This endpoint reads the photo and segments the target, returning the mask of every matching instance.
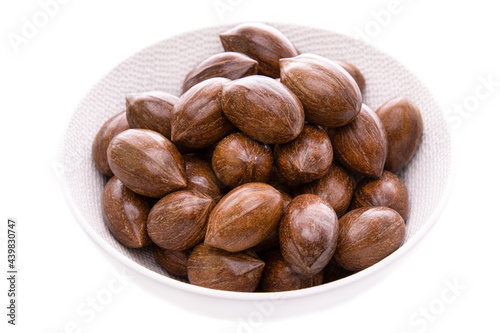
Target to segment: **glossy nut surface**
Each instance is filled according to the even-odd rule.
[[[363,179],[357,186],[351,204],[351,209],[362,208],[360,207],[383,206],[391,208],[398,212],[405,221],[408,216],[410,204],[409,203],[409,195],[405,184],[398,176],[388,171],[384,171],[382,175],[379,179]]]
[[[296,196],[291,202],[280,223],[280,246],[284,259],[293,271],[304,276],[312,276],[320,272],[331,259],[336,248],[339,231],[339,226],[337,217],[334,211],[327,201],[315,195],[307,194]]]
[[[298,51],[286,36],[278,30],[268,25],[260,23],[243,23],[221,34],[220,38],[225,51],[234,51],[243,53],[258,61],[258,68],[259,74],[269,76],[277,79],[280,75],[279,59],[284,58],[293,57],[298,55]]]
[[[197,191],[210,197],[217,203],[223,197],[224,193],[222,185],[213,171],[210,163],[194,156],[187,155],[183,156],[185,163],[187,182],[186,190],[190,190]]]
[[[266,182],[269,178],[272,170],[273,162],[273,156],[271,148],[267,144],[262,144],[250,138],[246,135],[242,133],[234,133],[221,140],[215,149],[212,158],[212,166],[217,178],[225,184],[233,188],[251,182]]]
[[[365,79],[360,70],[354,65],[348,62],[340,60],[336,60],[335,62],[339,64],[343,68],[351,75],[356,82],[361,92],[362,94],[365,88]]]
[[[164,249],[177,250],[186,250],[202,242],[205,235],[208,218],[215,204],[212,198],[195,191],[187,190],[183,190],[169,194],[156,203],[149,214],[147,222],[147,230],[150,237],[153,242]]]
[[[257,257],[254,251],[250,250],[235,253],[229,252],[203,244],[199,244],[193,250],[188,260],[188,279],[191,284],[208,288],[228,291],[251,292],[255,290],[259,283],[265,263]]]
[[[289,142],[298,136],[302,130],[304,123],[304,113],[302,105],[297,97],[286,87],[282,84],[268,77],[257,75],[253,75],[224,84],[222,96],[222,105],[224,114],[233,124],[250,137],[260,142],[270,144],[276,144]]]
[[[146,226],[147,219],[151,206],[149,199],[133,192],[126,188],[120,180],[116,177],[112,177],[106,185],[101,198],[101,204],[105,223],[113,236],[123,245],[130,248],[140,248],[149,245],[151,241],[147,233]]]
[[[95,165],[102,174],[112,177],[113,173],[109,166],[107,158],[107,150],[110,142],[116,135],[130,128],[130,127],[127,121],[125,112],[117,114],[106,121],[102,126],[94,138],[92,146],[92,157]]]
[[[371,266],[389,255],[399,248],[403,241],[405,234],[405,226],[403,218],[395,211],[386,207],[366,207],[351,211],[345,215],[340,220],[340,230],[339,239],[335,255],[336,262],[345,269],[353,271],[359,271]]]
[[[270,234],[280,221],[284,208],[282,196],[279,192],[269,185],[262,183],[249,183],[240,186],[234,189],[221,199],[210,215],[205,240],[205,244],[226,250],[232,252],[242,251],[250,248],[258,244]]]
[[[152,247],[154,256],[157,262],[169,273],[178,276],[183,277],[187,277],[187,268],[188,260],[191,250],[180,251],[176,250],[172,250],[164,249],[154,244]]]
[[[137,193],[142,195],[159,198],[173,191],[183,188],[187,185],[184,162],[181,155],[174,145],[166,138],[154,131],[138,129],[129,129],[119,134],[113,139],[109,145],[107,154],[110,167],[113,172],[128,188]]]
[[[276,165],[279,172],[290,184],[295,185],[307,183],[320,178],[327,173],[332,163],[333,157],[332,145],[328,136],[324,130],[312,125],[306,124],[300,135],[292,141],[288,143],[275,146],[274,153]]]

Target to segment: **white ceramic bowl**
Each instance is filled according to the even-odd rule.
[[[92,140],[102,124],[110,117],[125,108],[125,97],[126,93],[153,90],[160,90],[179,95],[184,77],[192,67],[211,55],[223,51],[217,34],[235,26],[223,25],[190,32],[164,40],[135,54],[110,71],[95,85],[81,102],[71,118],[63,140],[60,161],[62,168],[62,184],[68,204],[83,229],[108,253],[131,268],[159,282],[156,289],[183,291],[190,295],[202,295],[221,304],[229,300],[243,302],[251,300],[296,299],[303,296],[314,296],[318,298],[331,293],[338,293],[330,299],[341,300],[353,292],[359,292],[364,280],[367,286],[387,271],[387,267],[418,243],[438,218],[447,199],[451,183],[453,166],[449,131],[440,108],[430,91],[407,69],[391,57],[365,43],[347,36],[327,31],[296,25],[271,23],[288,37],[300,51],[314,53],[333,59],[346,60],[356,65],[366,77],[364,102],[374,110],[389,99],[406,96],[416,103],[421,110],[425,125],[423,141],[414,159],[401,175],[408,187],[411,199],[411,212],[407,222],[407,234],[404,245],[393,254],[368,269],[341,280],[309,289],[279,293],[240,293],[212,290],[191,285],[172,278],[157,264],[149,250],[130,250],[124,247],[113,238],[106,227],[101,214],[100,199],[106,179],[98,173],[91,160],[91,148]]]

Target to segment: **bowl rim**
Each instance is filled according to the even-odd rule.
[[[206,296],[224,300],[239,301],[260,301],[280,299],[287,300],[331,292],[356,284],[387,266],[392,265],[408,252],[415,247],[434,226],[445,209],[451,195],[456,174],[456,155],[449,123],[445,121],[450,142],[450,170],[446,177],[446,184],[443,194],[433,212],[424,225],[408,240],[394,252],[377,263],[363,270],[341,279],[310,288],[281,292],[261,292],[255,293],[224,291],[197,286],[155,272],[139,264],[118,251],[103,239],[90,225],[77,207],[72,197],[68,186],[64,178],[64,142],[72,115],[67,120],[57,148],[57,157],[53,167],[62,190],[63,196],[73,216],[91,239],[116,260],[130,269],[167,286],[190,294]],[[312,29],[329,34],[334,33],[356,41],[372,48],[396,62],[415,77],[423,87],[427,88],[419,78],[403,64],[390,55],[370,44],[345,34],[320,28],[292,23],[263,22],[272,26],[283,25]],[[173,35],[145,47],[122,60],[120,64],[135,56],[139,52],[152,47],[166,40],[180,37],[210,28],[225,27],[230,24],[218,24]],[[441,113],[445,119],[443,109],[436,99],[439,107],[435,112]],[[97,85],[99,80],[88,90],[90,91]],[[116,66],[108,71],[103,77],[114,70]],[[245,22],[234,22],[234,26]]]

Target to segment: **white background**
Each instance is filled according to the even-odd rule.
[[[8,40],[8,33],[21,34],[24,18],[31,20],[42,8],[36,0],[2,1],[0,8],[0,93],[0,135],[1,155],[0,212],[2,241],[0,253],[0,267],[6,271],[5,233],[7,216],[18,219],[19,246],[18,327],[6,325],[7,287],[5,277],[0,284],[0,332],[21,332],[70,332],[75,321],[80,332],[137,332],[141,331],[188,332],[237,332],[249,312],[231,317],[213,316],[192,298],[156,292],[161,286],[128,270],[131,279],[122,289],[113,274],[125,268],[106,254],[84,233],[66,206],[52,167],[65,125],[80,99],[100,77],[121,61],[144,47],[179,33],[207,26],[240,21],[268,21],[295,23],[323,28],[354,36],[359,29],[369,31],[371,44],[392,55],[419,76],[447,110],[459,105],[465,110],[461,115],[454,113],[452,134],[455,139],[457,170],[453,194],[440,220],[418,247],[401,261],[397,269],[380,282],[336,306],[325,305],[321,311],[290,316],[266,315],[263,321],[251,322],[253,332],[265,332],[500,332],[498,320],[500,291],[499,287],[500,221],[496,210],[499,204],[498,155],[500,112],[500,51],[499,42],[500,20],[491,0],[460,1],[400,0],[397,13],[377,19],[375,14],[392,8],[390,0],[322,1],[221,0],[230,8],[220,16],[214,7],[215,1],[122,1],[68,0],[38,33],[16,49]],[[110,283],[116,292],[100,312],[79,314],[90,298],[105,295]],[[496,83],[488,96],[476,97],[476,90],[487,91],[481,80],[490,78]],[[423,323],[417,312],[429,307],[432,316]],[[463,287],[454,294],[446,290],[451,282]],[[306,309],[311,299],[297,301],[297,307]],[[439,300],[447,296],[447,304]],[[192,312],[186,304],[192,302]]]

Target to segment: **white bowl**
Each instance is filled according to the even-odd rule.
[[[106,227],[101,213],[100,198],[106,180],[94,166],[91,159],[91,146],[93,138],[107,118],[125,109],[125,97],[126,93],[154,90],[160,90],[179,95],[184,77],[192,67],[211,55],[223,51],[218,34],[235,25],[223,25],[190,32],[164,40],[137,53],[124,61],[104,76],[90,91],[80,103],[69,123],[63,140],[60,159],[62,174],[62,184],[67,201],[74,215],[85,231],[107,252],[130,268],[164,284],[156,289],[183,291],[190,295],[205,295],[220,305],[231,301],[247,302],[251,300],[282,300],[314,295],[318,299],[328,294],[329,299],[341,300],[355,292],[361,292],[362,285],[368,285],[387,271],[386,267],[418,243],[438,218],[443,209],[449,193],[453,171],[452,152],[449,132],[441,109],[429,90],[407,69],[391,57],[363,42],[341,34],[297,25],[271,23],[288,37],[300,51],[314,53],[333,59],[346,60],[356,65],[365,76],[366,84],[364,102],[374,110],[389,99],[406,95],[420,107],[424,122],[424,132],[423,141],[415,157],[401,175],[409,190],[411,201],[411,212],[407,222],[407,235],[403,246],[387,258],[367,269],[341,280],[308,289],[278,293],[241,293],[212,290],[191,285],[171,277],[157,264],[149,249],[131,250],[124,247],[113,238]],[[331,293],[337,293],[336,297],[331,297]]]

